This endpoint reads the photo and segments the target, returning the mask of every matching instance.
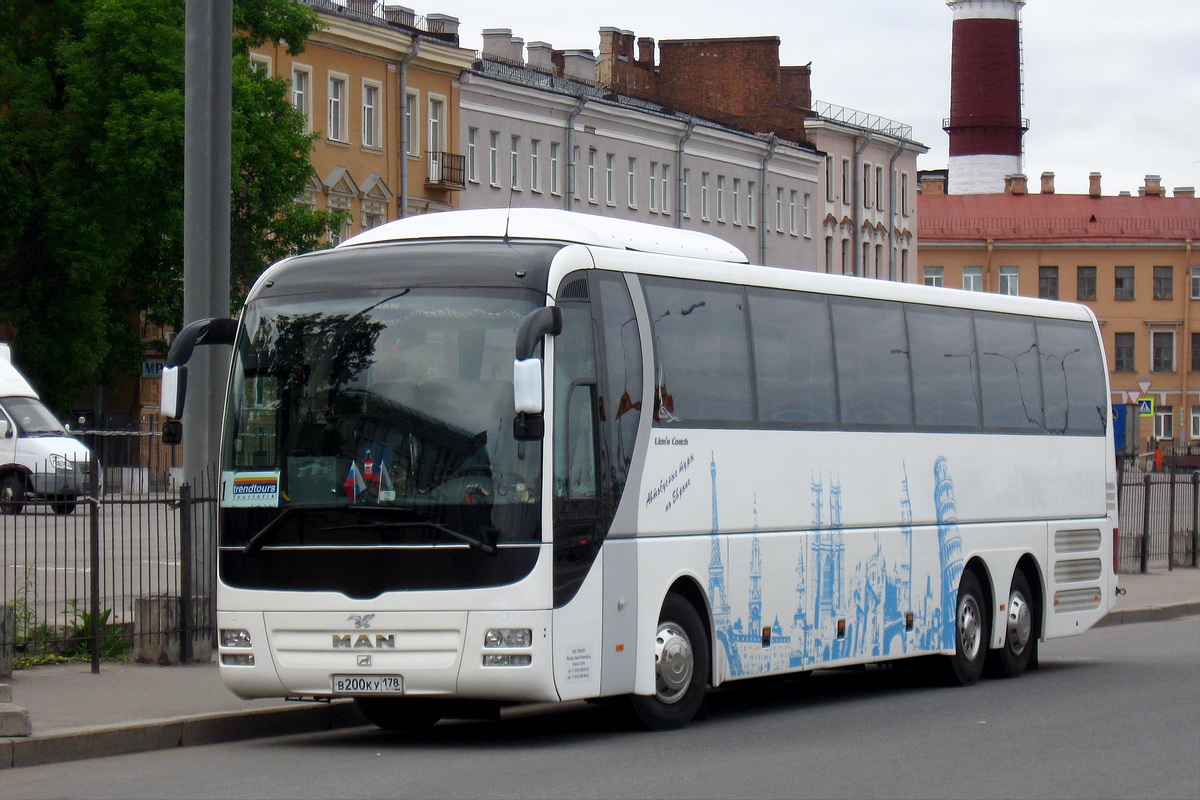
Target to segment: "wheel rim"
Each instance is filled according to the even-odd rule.
[[[659,627],[656,638],[655,653],[656,675],[656,698],[666,704],[675,703],[683,697],[690,685],[694,669],[694,660],[691,643],[681,626],[670,622],[664,622]]]
[[[976,660],[982,645],[981,613],[978,604],[973,596],[968,595],[960,599],[959,605],[957,626],[959,638],[959,646],[963,657],[970,661]]]
[[[1020,592],[1015,592],[1010,596],[1007,623],[1007,640],[1008,646],[1013,653],[1019,655],[1025,650],[1031,638],[1032,630],[1032,616],[1028,603]]]

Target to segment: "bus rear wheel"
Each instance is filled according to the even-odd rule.
[[[424,698],[355,697],[354,701],[362,715],[371,723],[384,730],[406,733],[420,732],[428,729],[434,725],[443,717],[444,705],[441,701]]]
[[[655,693],[647,696],[634,695],[630,699],[631,710],[637,722],[649,730],[666,730],[679,727],[691,721],[699,711],[704,700],[709,669],[709,647],[705,629],[698,613],[691,603],[677,594],[669,594],[664,602],[655,638]]]
[[[1014,576],[1006,608],[1006,627],[1004,644],[989,661],[989,674],[1002,677],[1015,678],[1023,674],[1035,658],[1038,644],[1037,621],[1037,611],[1027,578],[1023,572],[1018,571]]]
[[[977,578],[973,572],[964,570],[960,583],[956,605],[955,622],[955,654],[949,657],[949,676],[953,682],[966,686],[976,684],[982,672],[988,648],[989,636],[988,616],[985,612],[984,594]]]

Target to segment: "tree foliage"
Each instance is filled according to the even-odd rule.
[[[99,375],[106,381],[138,374],[143,356],[139,318],[143,311],[151,322],[179,325],[182,305],[185,3],[180,0],[8,0],[0,5],[0,183],[6,188],[0,194],[0,333],[13,342],[14,357],[51,406],[64,412]],[[315,11],[292,0],[235,0],[232,136],[231,284],[236,305],[256,276],[272,261],[290,252],[314,249],[341,222],[337,215],[296,205],[311,171],[312,136],[305,133],[303,117],[290,105],[287,83],[252,69],[247,50],[266,42],[285,42],[294,54],[319,23]]]

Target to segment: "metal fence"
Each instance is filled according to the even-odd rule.
[[[95,672],[103,658],[121,655],[166,663],[185,662],[209,654],[215,630],[215,569],[216,483],[214,470],[190,483],[180,483],[172,449],[161,444],[160,434],[126,431],[79,434],[90,445],[103,476],[99,492],[78,500],[73,511],[63,514],[61,501],[25,499],[20,505],[0,502],[0,670],[72,658],[90,658]]]
[[[1121,572],[1146,572],[1152,568],[1173,568],[1177,566],[1200,567],[1200,472],[1147,471],[1131,468],[1119,472],[1118,498],[1120,519],[1119,526],[1118,565]]]

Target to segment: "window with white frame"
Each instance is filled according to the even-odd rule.
[[[468,130],[467,153],[467,179],[472,182],[478,183],[477,149],[478,147],[478,128],[470,127]]]
[[[629,156],[627,164],[627,174],[628,178],[627,182],[628,202],[629,209],[637,209],[636,174],[636,158]]]
[[[825,161],[826,201],[831,203],[834,199],[834,183],[835,179],[834,170],[834,161],[833,156],[827,155]]]
[[[811,194],[805,193],[803,197],[803,235],[807,238],[811,238]]]
[[[489,131],[489,152],[488,156],[489,178],[489,184],[494,187],[499,187],[498,156],[499,131]]]
[[[271,57],[255,53],[251,53],[249,57],[251,69],[255,72],[263,76],[270,76],[271,72]]]
[[[665,163],[661,165],[660,200],[660,212],[665,215],[670,214],[669,191],[669,165]]]
[[[1016,296],[1019,295],[1019,269],[1015,266],[1001,266],[999,270],[999,294]]]
[[[907,172],[901,173],[901,190],[900,195],[901,213],[904,217],[909,215],[908,199],[909,187],[909,176]]]
[[[709,217],[708,196],[709,172],[702,172],[700,187],[700,214],[702,220],[707,221]]]
[[[864,162],[862,166],[862,204],[864,208],[870,208],[872,204],[870,192],[871,180],[871,165]]]
[[[560,178],[560,142],[551,142],[549,148],[550,190],[553,195],[561,195]]]
[[[648,197],[649,211],[656,214],[658,209],[657,190],[657,182],[658,162],[650,162],[649,166],[648,183]]]
[[[689,195],[690,169],[684,168],[682,172],[680,196],[679,200],[680,212],[685,218],[690,217],[690,210],[688,197]]]
[[[1190,415],[1190,438],[1195,439],[1200,439],[1200,408],[1193,406]]]
[[[381,85],[377,82],[364,80],[362,84],[362,144],[364,148],[378,149],[381,145],[381,119],[382,115],[380,106],[382,95]]]
[[[747,207],[746,220],[748,227],[755,228],[757,223],[756,215],[757,211],[756,181],[747,181],[746,205]]]
[[[1195,265],[1191,267],[1190,284],[1191,287],[1190,294],[1191,299],[1200,299],[1200,265]]]
[[[328,77],[327,116],[327,124],[326,135],[328,139],[341,142],[347,141],[347,119],[346,96],[347,76],[340,74],[330,73]]]
[[[798,222],[798,192],[792,189],[789,193],[788,211],[789,219],[789,224],[788,229],[791,235],[795,236],[799,233]]]
[[[776,222],[776,232],[783,232],[784,228],[784,189],[781,187],[777,187],[775,200]]]
[[[293,64],[292,71],[291,100],[293,106],[303,115],[305,131],[311,131],[312,106],[311,85],[311,71],[309,67]]]
[[[1157,406],[1155,410],[1154,425],[1155,437],[1160,440],[1172,440],[1174,437],[1173,418],[1173,408],[1169,406]]]
[[[405,151],[409,157],[417,157],[420,153],[420,146],[418,130],[418,108],[419,96],[417,91],[411,91],[406,94],[405,105],[404,125],[405,143]]]
[[[741,179],[736,177],[732,179],[732,192],[731,199],[732,221],[734,225],[741,225],[741,212],[740,208],[741,198]]]
[[[590,203],[597,203],[597,179],[596,175],[597,165],[597,151],[593,148],[589,148],[587,162],[587,198]]]
[[[940,266],[927,266],[923,268],[923,284],[927,286],[940,287],[944,287],[944,268]]]
[[[982,273],[982,266],[963,266],[963,289],[969,291],[983,292]]]
[[[842,165],[841,180],[842,200],[844,205],[849,205],[851,201],[850,183],[851,177],[850,158],[842,158]]]
[[[578,178],[578,171],[580,163],[580,155],[581,151],[579,146],[573,146],[570,156],[569,173],[569,184],[568,189],[573,199],[577,201],[581,198],[581,190]]]
[[[510,187],[514,190],[521,190],[521,178],[519,169],[520,161],[520,137],[517,135],[511,135],[510,140]]]
[[[607,153],[605,161],[605,201],[607,206],[615,206],[615,155],[611,153]]]
[[[883,172],[883,166],[876,166],[875,171],[875,187],[876,209],[882,211],[884,207]]]
[[[541,191],[540,152],[540,139],[531,139],[530,144],[530,190],[536,193]]]
[[[427,148],[429,164],[429,177],[439,183],[442,183],[442,169],[445,150],[445,102],[443,98],[430,97],[428,101],[427,114]]]

